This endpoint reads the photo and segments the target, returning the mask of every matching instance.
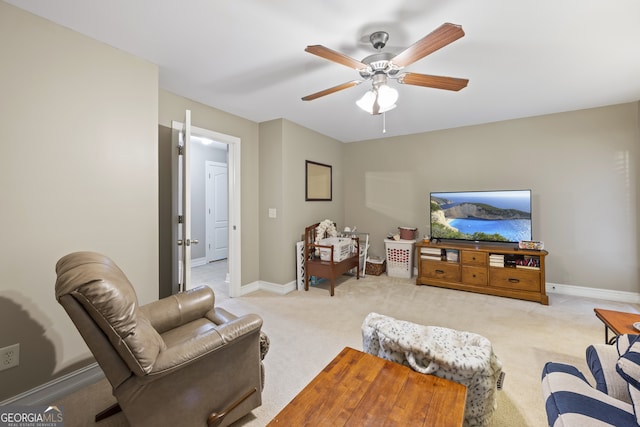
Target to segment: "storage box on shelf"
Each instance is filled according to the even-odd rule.
[[[418,258],[418,276],[415,284],[423,284],[528,300],[548,304],[546,289],[544,262],[548,252],[543,250],[526,250],[494,244],[419,242],[416,246],[416,254]],[[457,251],[458,256],[452,256],[453,251]]]
[[[331,238],[324,238],[319,240],[318,244],[325,246],[333,246],[333,262],[339,262],[349,257],[353,251],[353,240],[349,238],[329,237]],[[319,248],[321,260],[325,261],[329,261],[331,257],[331,248]]]

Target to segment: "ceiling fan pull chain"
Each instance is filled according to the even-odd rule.
[[[384,112],[382,113],[383,123],[383,128],[382,132],[383,134],[386,133],[386,112]]]

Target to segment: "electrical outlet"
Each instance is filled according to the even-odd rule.
[[[0,349],[0,371],[14,367],[19,366],[19,357],[20,347],[19,343],[9,346]]]

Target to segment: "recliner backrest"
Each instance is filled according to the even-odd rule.
[[[164,341],[140,309],[135,291],[125,275],[112,260],[103,255],[91,252],[76,252],[60,259],[56,265],[56,272],[58,276],[55,287],[58,301],[65,295],[70,295],[80,303],[92,319],[105,334],[113,347],[127,365],[136,375],[143,376],[151,371],[159,353],[167,348]]]

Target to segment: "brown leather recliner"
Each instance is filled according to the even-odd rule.
[[[56,265],[57,280],[55,286],[56,298],[68,313],[111,384],[118,403],[95,417],[97,421],[121,409],[132,426],[224,426],[230,424],[260,405],[264,378],[262,358],[266,352],[266,336],[261,336],[262,319],[254,314],[237,317],[220,308],[214,308],[215,295],[209,287],[202,287],[168,297],[139,307],[134,289],[123,272],[106,256],[91,252],[76,252],[61,258]]]

